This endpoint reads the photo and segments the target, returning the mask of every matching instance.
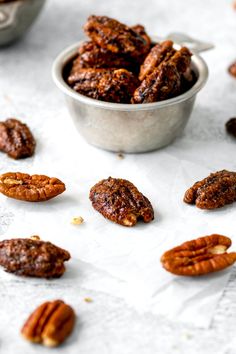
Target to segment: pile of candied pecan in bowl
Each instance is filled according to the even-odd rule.
[[[152,43],[143,26],[139,25],[129,27],[115,20],[105,16],[90,16],[85,24],[84,29],[90,40],[82,44],[78,49],[77,55],[69,63],[65,68],[64,73],[64,77],[66,81],[76,92],[94,99],[108,102],[121,103],[150,103],[165,100],[180,95],[192,87],[196,80],[196,76],[191,68],[191,53],[186,47],[176,50],[173,46],[173,42],[169,40],[164,41],[161,43]]]

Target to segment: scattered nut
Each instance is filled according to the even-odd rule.
[[[15,173],[10,172],[0,175],[0,192],[6,196],[12,198],[20,200],[32,202],[36,202],[45,201],[57,196],[65,191],[65,186],[63,182],[56,178],[51,178],[47,176],[43,175],[30,175],[19,172]]]
[[[183,199],[185,203],[191,204],[195,204],[198,208],[203,209],[214,209],[219,208],[236,201],[236,172],[231,172],[226,170],[222,170],[215,173],[211,173],[208,177],[202,180],[197,182],[190,188],[186,191]]]
[[[228,120],[225,126],[226,126],[226,129],[228,133],[235,137],[236,137],[236,118],[232,118]]]
[[[6,120],[5,122],[0,122],[0,150],[8,154],[8,156],[17,159],[29,157],[33,155],[35,150],[36,143],[34,138],[30,130],[27,125],[23,123],[16,119],[11,118]]]
[[[21,238],[17,239],[13,239],[5,240],[0,242],[0,265],[4,267],[6,271],[18,275],[35,277],[46,278],[53,278],[62,276],[65,270],[64,262],[69,260],[70,256],[69,252],[51,243],[29,238],[24,239]]]
[[[101,181],[91,188],[89,197],[92,202],[93,207],[105,217],[114,222],[126,226],[134,226],[139,219],[146,223],[151,222],[154,218],[154,212],[150,201],[130,182],[124,179],[118,179],[110,177]]]
[[[71,224],[76,225],[81,225],[84,221],[84,219],[80,216],[78,217],[74,217],[71,222]]]
[[[21,333],[25,339],[31,342],[35,343],[39,343],[48,347],[55,347],[61,344],[71,333],[74,327],[75,321],[75,312],[71,307],[60,300],[56,300],[51,302],[46,302],[39,306],[29,317],[21,329]]]
[[[195,240],[189,241],[164,253],[161,259],[161,263],[166,270],[176,275],[193,276],[203,275],[208,273],[222,270],[230,266],[236,262],[236,252],[227,253],[227,249],[231,246],[231,240],[225,236],[214,234],[213,235],[202,237]]]

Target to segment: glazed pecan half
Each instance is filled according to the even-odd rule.
[[[30,130],[27,125],[23,123],[16,119],[11,118],[6,120],[5,122],[0,122],[0,151],[7,153],[11,157],[15,159],[25,158],[32,156],[35,150],[35,144],[36,146],[35,140]]]
[[[225,126],[226,126],[226,129],[228,133],[235,137],[236,137],[236,118],[232,118],[228,120]]]
[[[65,184],[58,179],[53,177],[51,178],[47,176],[43,175],[31,175],[18,172],[14,173],[10,172],[0,175],[0,192],[6,196],[12,198],[20,200],[32,202],[36,202],[45,201],[55,197],[65,191]]]
[[[231,240],[227,237],[220,235],[215,234],[203,237],[183,243],[183,244],[164,253],[161,259],[161,263],[166,270],[176,275],[195,276],[207,274],[213,272],[222,270],[232,265],[236,260],[236,252],[227,253],[227,249],[231,246]]]
[[[20,238],[18,239],[13,239],[5,240],[0,242],[0,265],[4,267],[6,271],[18,275],[45,278],[61,277],[65,271],[64,262],[70,259],[70,255],[68,251],[58,247],[51,243],[31,238]]]
[[[101,181],[91,188],[90,193],[90,199],[94,208],[102,214],[106,218],[116,223],[126,226],[134,226],[140,218],[143,222],[148,223],[154,219],[154,212],[151,204],[147,198],[130,182],[124,179],[119,179],[110,177]]]
[[[59,300],[55,300],[50,302],[46,302],[39,306],[29,317],[21,329],[21,333],[25,339],[31,342],[38,343],[42,344],[48,347],[55,347],[61,344],[71,333],[74,327],[75,321],[75,313],[71,306],[67,305],[63,301]]]
[[[115,53],[128,54],[132,57],[136,59],[139,57],[147,54],[150,48],[150,39],[145,32],[142,26],[138,25],[133,28],[127,26],[121,23],[114,19],[104,16],[95,16],[93,15],[88,18],[87,22],[84,27],[85,33],[98,45],[103,48]]]
[[[185,192],[184,198],[184,202],[191,204],[195,204],[198,208],[203,209],[212,209],[219,208],[236,201],[236,172],[231,172],[226,170],[222,170],[215,173],[211,173],[208,177],[202,180],[197,182],[190,188]]]

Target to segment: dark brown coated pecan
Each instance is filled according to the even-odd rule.
[[[202,180],[197,182],[190,188],[186,192],[184,196],[184,202],[191,204],[195,204],[198,208],[205,209],[212,209],[219,208],[236,201],[236,172],[231,172],[226,170],[222,170],[215,173],[211,173],[208,177]]]
[[[236,137],[236,118],[231,118],[231,119],[227,121],[226,125],[226,129],[228,133],[235,137]]]
[[[139,77],[140,81],[142,81],[145,77],[153,72],[153,70],[157,68],[163,61],[167,61],[168,60],[173,56],[176,51],[173,47],[173,42],[169,40],[167,40],[161,43],[158,43],[152,48],[150,52],[145,59],[142,65],[141,65]]]
[[[39,306],[29,317],[22,328],[21,333],[25,339],[31,342],[35,343],[39,343],[44,345],[48,347],[55,347],[63,343],[73,330],[75,322],[75,313],[71,306],[67,305],[61,300],[55,300],[50,302],[46,302]]]
[[[0,192],[6,196],[12,198],[20,200],[32,202],[36,202],[45,201],[55,197],[65,191],[65,184],[58,179],[53,177],[51,178],[47,176],[43,175],[31,175],[18,172],[14,173],[10,172],[0,175]]]
[[[32,134],[27,125],[23,123],[16,119],[11,118],[6,120],[5,122],[0,122],[0,151],[6,152],[9,156],[15,159],[25,158],[32,156],[35,150],[35,144],[36,146],[35,140]]]
[[[232,76],[236,78],[236,62],[233,63],[229,66],[228,71]]]
[[[65,250],[60,248],[49,242],[46,242],[32,238],[30,239],[18,238],[20,239],[13,239],[5,240],[0,242],[0,265],[4,267],[6,271],[18,275],[45,278],[61,277],[65,271],[64,262],[70,259],[70,254]]]
[[[85,32],[91,39],[101,47],[115,53],[128,54],[134,58],[147,54],[150,48],[150,40],[146,33],[143,34],[144,30],[139,27],[135,30],[115,20],[105,16],[90,16],[87,21],[84,27]]]
[[[227,249],[231,246],[231,240],[227,237],[221,235],[213,234],[213,235],[202,237],[195,240],[189,241],[164,253],[161,259],[161,263],[166,270],[176,275],[193,276],[202,275],[222,270],[234,264],[236,260],[236,252],[227,253]]]
[[[181,93],[181,84],[182,74],[189,68],[191,61],[191,53],[186,47],[182,47],[180,50],[175,52],[173,56],[166,61],[165,60],[155,69],[148,75],[144,79],[139,87],[135,91],[133,96],[132,103],[149,103],[153,102],[160,101],[173,97]]]
[[[70,75],[68,79],[68,83],[73,87],[73,89],[79,93],[95,99],[109,102],[124,103],[129,103],[133,93],[139,82],[135,75],[125,69],[95,69],[91,68],[89,69],[83,69],[77,70],[75,74]]]
[[[126,226],[134,226],[139,219],[146,223],[151,222],[154,218],[154,212],[151,204],[147,198],[130,182],[124,179],[120,179],[109,177],[109,178],[101,181],[91,188],[89,197],[92,202],[93,207],[105,217],[114,222]]]

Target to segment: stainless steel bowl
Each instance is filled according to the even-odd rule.
[[[20,0],[14,1],[8,3],[4,3],[0,4],[0,46],[6,45],[16,40],[24,34],[32,24],[39,14],[46,0]]]
[[[193,87],[185,93],[174,98],[159,102],[144,104],[121,104],[105,102],[89,98],[78,93],[73,90],[68,86],[63,77],[63,71],[65,66],[75,55],[82,42],[76,43],[63,51],[55,60],[52,71],[54,81],[57,86],[65,95],[69,110],[78,131],[87,141],[87,142],[100,148],[116,152],[138,153],[145,152],[161,148],[171,143],[184,129],[191,114],[197,93],[199,92],[206,82],[208,75],[208,70],[205,61],[197,54],[197,50],[206,50],[212,48],[212,45],[194,40],[180,34],[172,34],[167,38],[178,38],[178,45],[175,41],[175,47],[179,48],[181,44],[187,44],[195,54],[192,57],[192,66],[197,76],[197,80]],[[160,40],[154,37],[154,41]]]

